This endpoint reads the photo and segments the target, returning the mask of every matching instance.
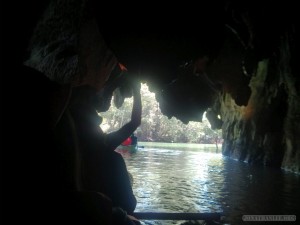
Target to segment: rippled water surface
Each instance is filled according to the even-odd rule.
[[[250,166],[245,163],[235,161],[224,157],[220,154],[204,152],[200,150],[183,150],[148,148],[138,149],[137,154],[129,155],[124,155],[128,170],[133,175],[134,179],[133,189],[138,202],[136,212],[223,212],[224,218],[221,224],[248,224],[242,221],[242,215],[256,215],[260,214],[267,215],[288,215],[294,215],[299,213],[300,195],[299,176],[276,169],[269,168],[258,166]],[[144,224],[180,224],[185,221],[143,221]]]

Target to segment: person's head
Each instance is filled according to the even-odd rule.
[[[93,100],[95,105],[96,110],[99,112],[103,112],[107,111],[110,107],[113,94],[113,91],[107,91],[104,87],[103,89],[96,93]]]
[[[92,87],[88,85],[86,85],[82,86],[76,87],[72,89],[72,96],[71,101],[73,105],[80,105],[84,104],[85,105],[89,105],[95,107],[95,97],[97,92],[96,92],[95,88]]]
[[[84,113],[81,115],[89,115],[89,121],[91,121],[95,124],[101,124],[103,119],[102,117],[96,114],[96,108],[97,104],[95,100],[97,95],[97,93],[96,89],[88,85],[83,86],[77,87],[72,89],[72,96],[70,102],[70,104],[71,108],[76,109],[77,113],[78,112]]]
[[[126,88],[129,89],[129,87],[125,86],[128,82],[128,75],[126,76],[122,71],[117,68],[114,71],[110,76],[110,78],[106,83],[103,88],[99,91],[97,93],[95,97],[95,102],[96,108],[98,112],[103,112],[107,111],[110,107],[111,105],[111,101],[115,90],[120,90],[122,93],[122,95],[127,94],[122,92],[126,92]]]

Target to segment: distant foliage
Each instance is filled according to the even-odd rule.
[[[181,143],[194,143],[213,144],[217,142],[219,143],[222,141],[221,134],[221,130],[212,130],[209,123],[204,114],[202,123],[198,122],[190,122],[186,125],[179,120],[173,117],[169,119],[161,113],[158,103],[155,98],[155,94],[150,92],[146,84],[142,84],[141,92],[143,109],[141,126],[137,129],[136,134],[140,142],[141,141],[168,142]],[[99,114],[103,117],[103,121],[100,127],[107,133],[117,130],[130,120],[132,107],[132,98],[130,98],[125,100],[122,106],[118,109],[114,106],[113,101],[110,108],[107,112]]]

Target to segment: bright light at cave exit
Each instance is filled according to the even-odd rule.
[[[155,94],[156,93],[150,92],[148,85],[145,83],[141,83],[141,93],[143,109],[143,115],[146,110],[148,114],[143,116],[143,120],[151,124],[155,123],[158,118],[163,119],[169,123],[182,123],[173,116],[169,122],[164,115],[163,116],[160,110],[159,105],[160,104],[156,101]],[[131,111],[132,107],[133,97],[130,98],[126,98],[123,104],[130,107],[125,107],[123,106],[120,108],[118,110],[114,104],[114,100],[111,101],[111,106],[107,112],[100,114],[104,119],[101,125],[100,124],[101,129],[105,132],[109,131],[110,133],[111,129],[109,121],[105,118],[107,114],[112,113],[116,115],[117,110],[121,111],[128,110],[127,117],[129,118],[124,118],[124,121],[129,121],[130,119]],[[206,117],[206,112],[205,112],[202,119],[202,123],[190,121],[188,125],[182,124],[182,126],[187,126],[186,128],[189,132],[196,129],[201,126],[205,126],[210,128],[210,124]],[[198,130],[198,134],[205,135],[203,129]],[[145,109],[150,107],[151,110]],[[122,124],[123,126],[125,122]]]

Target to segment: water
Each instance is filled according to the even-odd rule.
[[[300,177],[294,174],[285,172],[279,169],[268,168],[260,166],[250,166],[245,163],[235,161],[216,153],[204,152],[200,150],[183,150],[148,148],[139,149],[137,153],[132,155],[124,155],[128,170],[133,175],[134,179],[133,189],[138,202],[135,211],[140,212],[222,212],[224,217],[220,224],[258,224],[256,223],[247,223],[242,221],[242,215],[294,215],[299,214],[300,186]],[[143,221],[144,224],[180,224],[185,221]]]

